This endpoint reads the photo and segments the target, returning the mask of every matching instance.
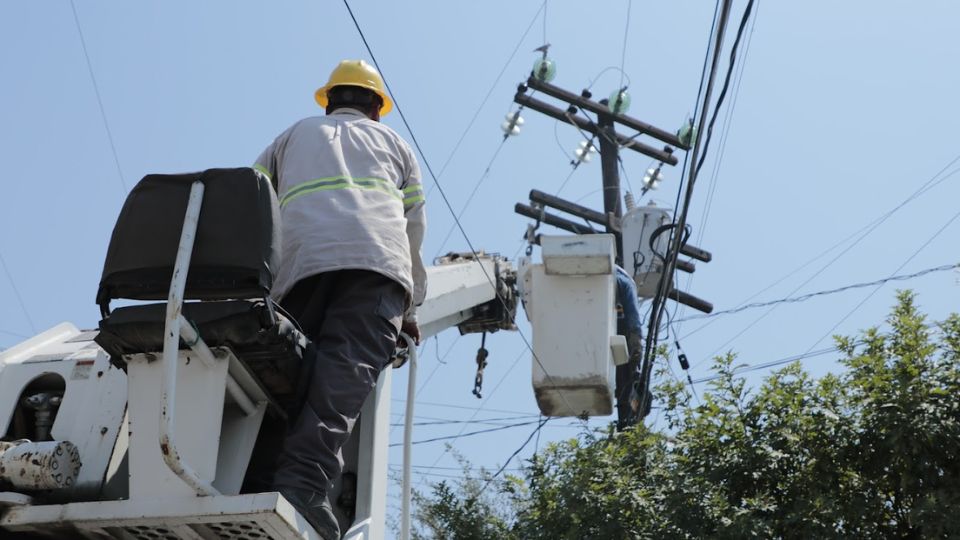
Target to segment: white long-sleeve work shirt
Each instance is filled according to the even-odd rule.
[[[283,238],[281,260],[272,292],[273,298],[280,299],[301,279],[324,272],[346,269],[360,269],[378,272],[398,282],[408,291],[410,302],[405,318],[415,319],[415,306],[423,302],[426,290],[426,275],[421,254],[421,246],[426,226],[424,199],[419,167],[412,149],[395,131],[353,109],[339,109],[328,115],[301,120],[281,134],[259,156],[254,167],[271,178],[280,200]]]

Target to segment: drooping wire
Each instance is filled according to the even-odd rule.
[[[674,219],[675,226],[670,237],[668,254],[670,258],[659,281],[656,295],[653,299],[653,307],[638,383],[645,399],[648,399],[648,390],[651,379],[656,337],[655,332],[658,328],[664,314],[669,288],[673,280],[672,274],[679,254],[681,237],[676,234],[684,230],[697,174],[696,159],[699,154],[701,138],[699,134],[694,140],[693,149],[687,156],[692,156],[683,203]],[[705,113],[711,97],[730,8],[731,0],[724,0],[717,21],[711,65],[702,100]],[[697,132],[702,134],[706,117],[704,113],[699,119]],[[749,0],[748,9],[744,11],[746,16],[753,1]],[[719,99],[716,105],[718,109],[721,103]],[[641,411],[646,409],[641,405]],[[745,25],[741,24],[741,31]]]
[[[412,442],[413,445],[416,445],[461,438],[505,430],[539,423],[535,419],[534,421],[522,422],[506,425],[465,433],[462,432],[455,435],[441,436]],[[403,445],[402,441],[401,443],[393,443],[389,444],[389,447],[397,447]]]
[[[452,225],[448,230],[435,254],[434,258],[438,257],[442,254],[447,242],[457,227],[461,218],[469,207],[474,197],[485,180],[489,175],[494,162],[507,141],[508,137],[502,138],[495,151],[488,162],[483,172],[478,180],[474,185],[472,190],[459,211],[456,215],[456,223]]]
[[[2,266],[23,314],[31,330],[34,334],[37,332],[35,324],[30,316],[19,290],[7,265],[4,257],[0,253],[0,266]],[[18,335],[11,332],[4,331],[4,333],[8,333],[14,335]]]
[[[752,42],[752,38],[754,33],[759,15],[759,1],[755,9],[749,33],[739,63],[739,72],[736,76],[736,80],[731,103],[726,112],[720,140],[720,148],[714,163],[710,179],[708,183],[708,192],[700,221],[698,234],[695,242],[697,246],[701,246],[706,229],[719,181],[719,174],[729,136],[733,116],[740,93],[747,60]],[[686,281],[685,290],[690,290],[695,274],[688,274]],[[685,311],[687,306],[679,305],[678,310],[682,315]]]
[[[946,170],[960,160],[960,155],[958,155],[910,195],[896,206],[872,221],[843,240],[834,245],[774,283],[748,298],[746,302],[783,281],[797,272],[848,241],[855,236],[860,235],[854,241],[820,268],[816,272],[790,291],[786,296],[791,297],[825,271],[868,236],[895,213],[920,196],[943,182],[958,173],[960,169],[954,170],[938,179]],[[772,313],[780,304],[775,304],[731,337],[695,365],[696,367],[705,362],[749,330]],[[718,319],[713,319],[683,336],[688,337],[704,329]]]
[[[413,143],[421,157],[425,168],[433,179],[442,198],[448,210],[453,215],[457,227],[463,236],[475,260],[489,283],[494,290],[497,298],[509,313],[509,304],[502,296],[494,281],[480,261],[478,253],[457,216],[444,190],[432,168],[401,107],[369,43],[349,4],[349,0],[343,0],[345,6],[372,61],[383,79],[387,91],[393,99],[394,106],[408,132]],[[543,371],[546,379],[552,384],[553,378],[533,350],[529,340],[518,327],[517,331],[534,360]],[[570,410],[574,410],[562,391],[557,391],[560,398]]]
[[[466,136],[473,126],[483,108],[495,90],[500,80],[506,71],[525,40],[541,12],[545,13],[547,1],[544,0],[540,8],[534,15],[505,63],[496,77],[462,133],[461,134],[447,158],[441,167],[438,176],[442,177],[445,171],[464,140]],[[430,187],[427,193],[427,198],[431,195],[435,184]]]
[[[863,306],[887,281],[883,281],[875,286],[875,288],[852,309],[847,313],[809,348],[808,352],[833,333],[834,330],[838,327]],[[941,234],[955,221],[960,217],[960,212],[957,212],[935,233],[915,251],[899,266],[894,270],[893,274],[897,273],[918,255]],[[955,264],[953,268],[958,267]]]
[[[870,282],[856,283],[832,289],[810,293],[795,297],[788,297],[764,302],[760,302],[742,305],[731,309],[713,312],[709,314],[695,315],[674,321],[676,323],[693,320],[709,318],[733,314],[752,309],[780,304],[799,303],[817,297],[835,294],[851,290],[884,284],[891,281],[904,281],[914,279],[928,274],[953,270],[960,267],[960,263],[953,263],[930,268],[910,274],[898,275],[892,275],[888,277]]]
[[[629,32],[631,19],[631,14],[632,0],[627,0],[627,8],[623,44],[622,48],[620,69],[621,75],[620,81],[618,89],[622,90],[624,88],[623,81],[625,73],[624,71],[625,63],[625,58],[627,49]]]
[[[509,421],[523,420],[535,418],[539,419],[539,415],[526,415],[517,415],[508,417],[488,418],[477,420],[466,420],[450,419],[422,416],[417,415],[416,417],[424,421],[414,421],[413,426],[435,426],[461,424],[467,423],[471,424],[497,426],[502,426],[507,425],[500,422]],[[402,426],[405,424],[401,423],[392,423],[391,426]],[[403,413],[395,413],[400,417]]]
[[[746,25],[748,21],[754,4],[754,0],[748,0],[733,44],[730,51],[728,67],[722,88],[718,96],[711,119],[708,125],[702,152],[700,154],[694,177],[698,176],[708,153],[708,149],[712,138],[712,131],[728,89],[731,78],[735,70],[736,54]]]
[[[74,0],[70,1],[76,27],[80,38],[82,48],[98,104],[101,116],[106,132],[124,195],[128,190],[120,164],[118,155],[101,96],[88,51],[75,5]]]
[[[811,351],[768,362],[752,365],[746,365],[734,370],[733,373],[737,374],[762,370],[812,358],[840,350],[840,346],[833,346],[827,348]],[[717,374],[713,374],[692,380],[694,384],[698,384],[718,379],[723,375]],[[855,347],[861,345],[866,344],[868,340],[863,339],[852,342],[851,346]],[[942,324],[942,322],[932,322],[924,325],[925,328],[930,329]]]
[[[414,145],[420,155],[424,165],[434,182],[448,210],[454,218],[455,222],[481,269],[488,282],[494,290],[497,298],[507,311],[510,311],[507,301],[503,298],[493,279],[481,263],[476,250],[456,214],[444,190],[432,168],[404,113],[389,84],[388,80],[375,56],[357,19],[353,12],[348,0],[343,0],[345,6],[363,43],[375,66],[383,79],[387,91],[393,98],[394,106],[407,130]],[[534,351],[529,340],[518,327],[517,331],[534,361],[543,371],[546,380],[552,384],[553,378]],[[559,396],[569,410],[573,410],[563,391],[558,391]],[[435,463],[438,463],[451,447],[447,446]],[[479,411],[494,392],[490,393],[477,410]],[[458,438],[454,436],[454,441]]]
[[[540,431],[552,417],[547,416],[541,420],[527,438],[508,458],[500,468],[494,474],[489,477],[477,495],[479,497],[486,489],[506,468],[509,464],[529,443]]]

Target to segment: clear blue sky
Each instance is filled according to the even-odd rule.
[[[342,2],[95,2],[76,0],[75,7],[115,150],[113,155],[70,1],[7,1],[0,9],[0,143],[4,174],[0,225],[0,348],[66,320],[90,328],[99,320],[94,297],[110,232],[126,191],[146,174],[249,164],[274,136],[301,117],[321,113],[311,96],[340,58],[369,58]],[[739,54],[737,76],[720,117],[690,213],[695,243],[715,254],[684,288],[724,309],[733,308],[895,207],[960,154],[957,59],[960,55],[960,5],[946,0],[922,2],[759,2]],[[581,138],[573,128],[528,111],[522,135],[509,140],[483,175],[500,142],[499,124],[536,56],[531,50],[547,41],[559,68],[555,84],[577,91],[592,83],[596,95],[605,96],[619,84],[621,60],[631,82],[632,116],[672,131],[693,111],[714,3],[709,1],[645,2],[624,0],[585,3],[551,2],[528,1],[434,2],[355,1],[353,8],[394,92],[456,212],[479,181],[484,180],[461,221],[475,247],[514,256],[527,222],[511,210],[533,188],[555,192],[569,172],[570,153]],[[873,288],[859,289],[776,308],[757,321],[764,308],[723,317],[697,333],[702,320],[674,325],[698,378],[709,375],[708,355],[735,349],[744,363],[762,363],[830,346],[830,331],[848,334],[884,320],[896,286],[889,283],[832,330]],[[483,403],[470,395],[478,336],[460,337],[451,329],[423,346],[418,417],[463,420],[537,414],[530,382],[530,356],[518,334],[492,335]],[[943,181],[898,211],[798,291],[796,295],[889,277],[960,211],[960,174]],[[454,447],[477,465],[498,467],[533,429],[527,426],[454,441]],[[922,307],[936,320],[957,309],[958,273],[939,272],[901,284],[916,289]],[[958,261],[958,222],[950,224],[898,272],[909,273]],[[599,159],[578,169],[561,195],[601,209]],[[432,259],[453,223],[451,213],[433,188],[428,201],[430,227],[423,254]],[[758,302],[787,296],[846,247],[850,241],[753,299]],[[417,446],[418,471],[454,475],[455,461],[439,442]],[[649,159],[624,151],[625,186],[638,186]],[[539,445],[577,433],[566,419],[544,427]],[[654,200],[672,207],[680,171],[672,168]],[[414,440],[456,434],[463,424],[419,426]],[[836,368],[836,353],[807,359],[805,365],[817,375]],[[393,397],[404,398],[406,371],[399,371]],[[444,249],[466,250],[466,241],[456,232]],[[745,0],[736,1],[728,48]],[[408,136],[395,112],[384,121]],[[467,423],[466,432],[492,426]]]

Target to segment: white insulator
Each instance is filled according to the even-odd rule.
[[[632,193],[628,191],[624,196],[624,201],[626,209],[628,212],[633,210],[636,206],[634,197]]]
[[[647,170],[647,174],[643,177],[643,183],[647,189],[656,190],[659,186],[662,181],[662,174],[660,170],[651,168]]]
[[[514,136],[520,134],[520,129],[518,125],[515,125],[510,122],[503,122],[501,125],[501,130],[509,136]]]
[[[11,442],[0,442],[0,479],[7,481],[17,489],[28,490],[65,489],[74,486],[81,466],[79,452],[75,445],[68,441],[55,441],[33,442],[25,440]]]

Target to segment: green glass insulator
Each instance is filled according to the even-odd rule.
[[[555,78],[556,72],[556,64],[552,59],[546,58],[540,58],[533,64],[533,74],[536,79],[543,82],[550,82]]]
[[[609,98],[608,107],[613,114],[620,114],[624,113],[629,109],[631,102],[631,96],[625,89],[614,91]]]

